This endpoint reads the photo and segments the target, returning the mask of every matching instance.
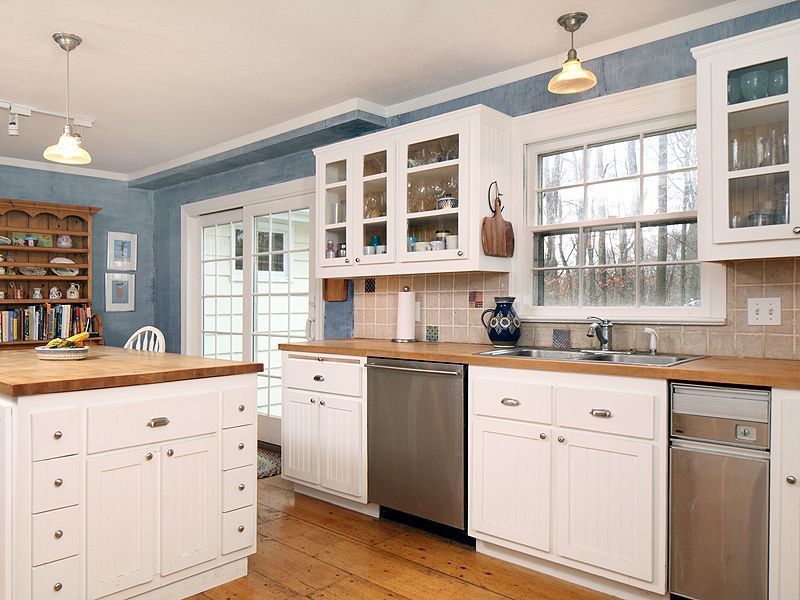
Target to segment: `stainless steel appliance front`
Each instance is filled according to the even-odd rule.
[[[670,552],[669,575],[671,593],[695,600],[768,600],[769,438],[769,391],[762,390],[671,384],[670,502]]]
[[[461,530],[465,530],[465,402],[464,367],[460,365],[385,359],[368,359],[368,499],[373,503]]]

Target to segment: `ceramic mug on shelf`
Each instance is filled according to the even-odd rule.
[[[61,248],[68,249],[73,247],[73,242],[71,236],[67,234],[62,234],[57,236],[56,243],[56,247]]]
[[[363,247],[363,254],[366,255],[373,255],[377,252],[375,252],[376,247],[372,245],[368,245]]]
[[[428,242],[420,241],[421,242],[416,242],[414,245],[414,251],[419,252],[427,251],[430,249],[430,245]]]
[[[49,298],[52,299],[59,299],[62,297],[62,293],[58,287],[54,285],[50,288],[49,293]]]
[[[375,246],[377,255],[378,254],[386,254],[387,250],[387,246],[385,245],[378,245],[376,246]]]
[[[445,241],[443,240],[434,240],[429,243],[431,251],[440,251],[445,249]]]
[[[445,238],[445,245],[448,250],[454,249],[458,249],[458,235],[447,235]]]

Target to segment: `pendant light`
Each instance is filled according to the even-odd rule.
[[[570,94],[582,92],[592,88],[597,84],[597,79],[594,73],[582,67],[574,46],[574,32],[587,20],[588,14],[581,12],[564,14],[557,19],[557,23],[571,34],[571,46],[561,71],[551,78],[548,84],[548,91],[557,94]]]
[[[57,144],[47,147],[43,153],[43,157],[47,160],[58,163],[76,165],[88,164],[92,160],[90,155],[81,145],[82,140],[79,132],[71,121],[69,98],[70,86],[69,53],[73,50],[82,42],[82,38],[74,34],[62,33],[53,34],[54,41],[67,53],[67,78],[66,111],[67,121]]]

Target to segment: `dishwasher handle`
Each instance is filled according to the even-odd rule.
[[[399,367],[367,363],[365,367],[372,369],[379,369],[396,371],[438,375],[460,376],[462,371],[451,371],[427,369],[423,369],[404,367]]]

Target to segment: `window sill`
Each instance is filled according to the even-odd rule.
[[[726,324],[726,320],[725,316],[717,317],[662,317],[656,318],[644,316],[638,317],[614,318],[613,316],[608,318],[615,324],[621,325],[630,324],[666,325],[717,326],[721,326]],[[543,317],[519,315],[521,321],[528,323],[557,324],[586,324],[590,321],[586,318],[549,316]],[[598,316],[605,317],[601,309]]]

